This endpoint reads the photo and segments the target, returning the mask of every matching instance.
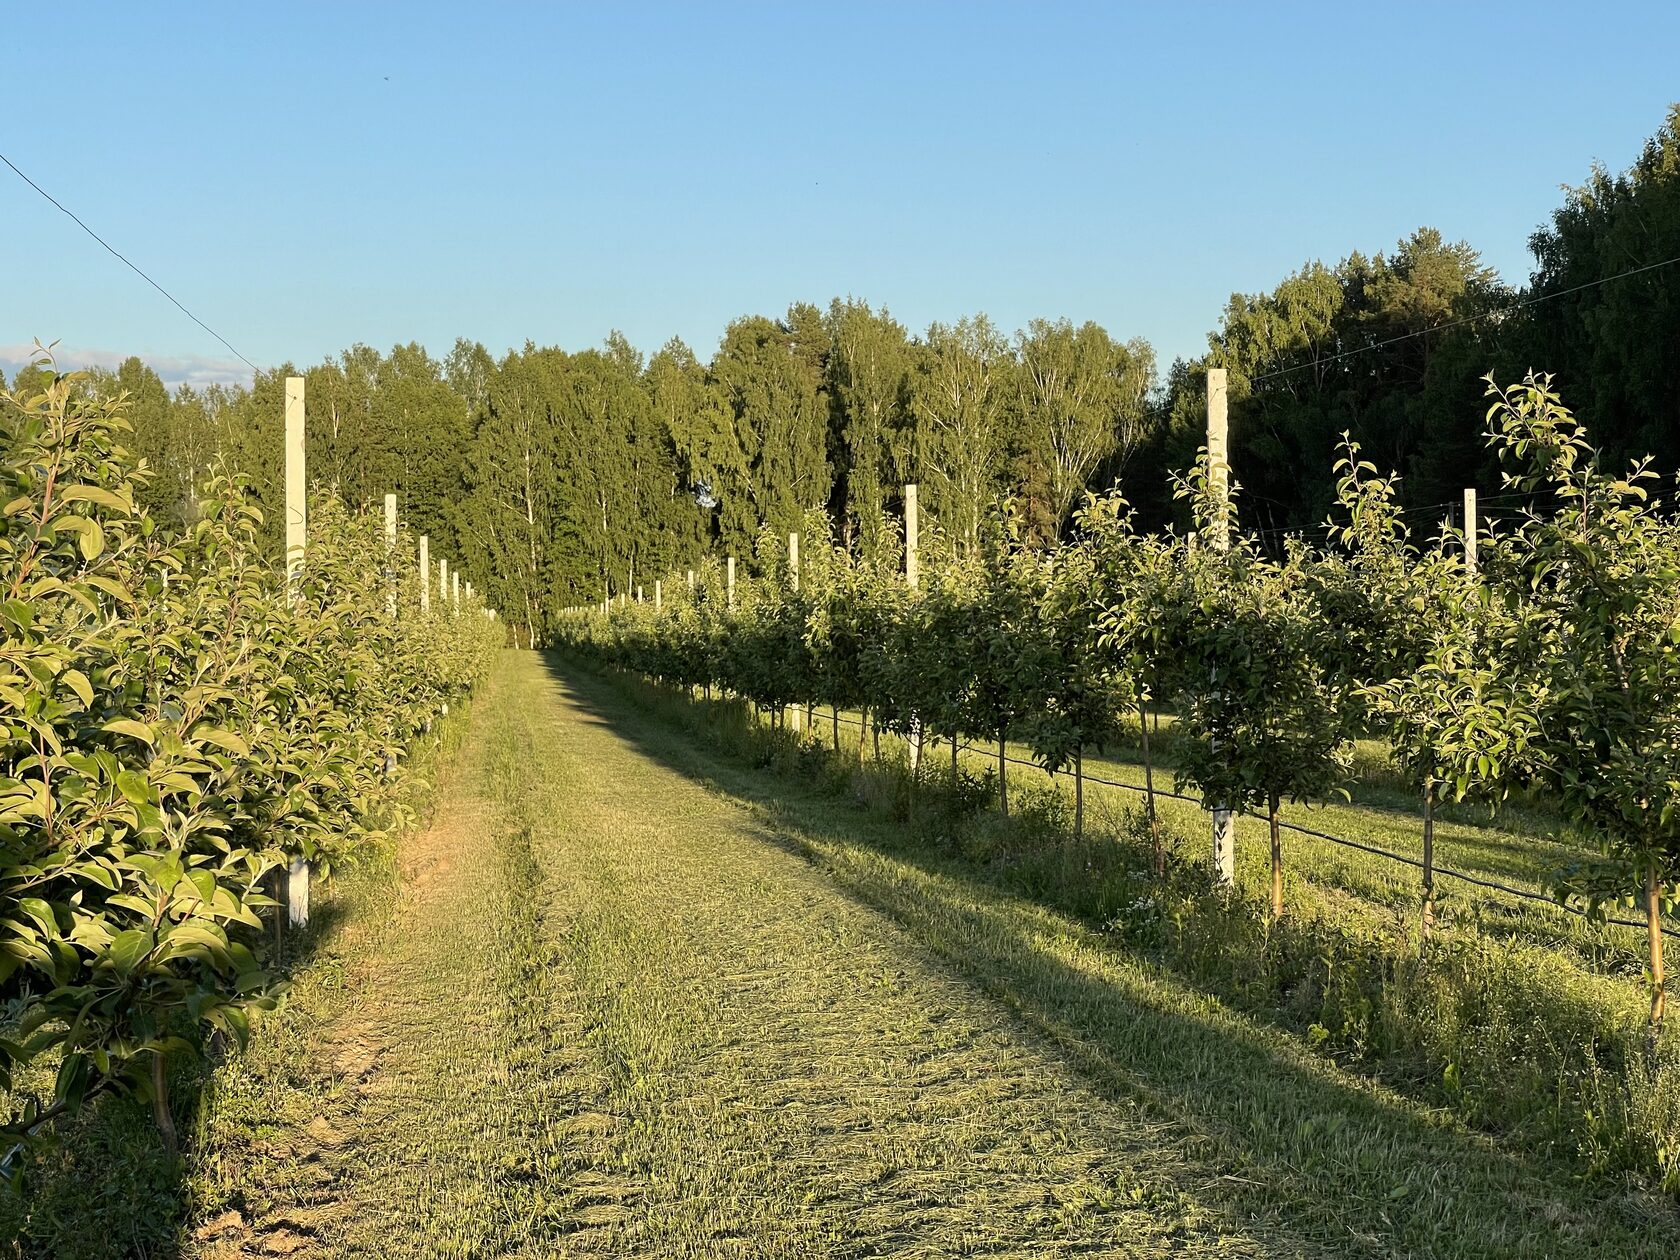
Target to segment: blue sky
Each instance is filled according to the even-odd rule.
[[[528,340],[581,349],[618,327],[647,351],[678,334],[706,357],[732,317],[850,293],[887,306],[913,328],[982,309],[1011,331],[1038,315],[1097,319],[1117,335],[1149,337],[1163,359],[1200,352],[1230,292],[1266,289],[1307,260],[1382,249],[1424,223],[1471,242],[1509,279],[1527,276],[1526,240],[1595,159],[1623,169],[1680,93],[1673,57],[1680,7],[1672,4],[843,4],[812,5],[492,4],[98,5],[68,1],[48,8],[8,7],[7,93],[0,149],[257,363],[314,362],[350,344],[419,340],[441,354],[462,334],[500,351]],[[155,359],[169,379],[210,379],[231,371],[227,352],[0,167],[0,363],[37,335],[90,360],[133,352]]]

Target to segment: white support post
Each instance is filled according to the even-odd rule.
[[[1219,517],[1212,545],[1222,551],[1228,550],[1230,545],[1227,506],[1229,490],[1228,469],[1228,419],[1227,374],[1224,368],[1210,368],[1207,373],[1207,442],[1210,488],[1219,502]],[[1231,809],[1217,803],[1212,811],[1211,861],[1214,881],[1218,886],[1229,887],[1234,884],[1234,829]]]
[[[654,603],[655,611],[658,612],[662,610],[662,579],[656,579],[654,585]]]
[[[918,547],[919,543],[918,487],[915,482],[904,485],[905,542],[905,574],[908,588],[917,589],[919,581]]]
[[[455,612],[459,612],[461,600],[461,577],[458,567],[451,573],[452,597]]]
[[[1228,501],[1229,485],[1227,371],[1216,368],[1207,371],[1207,448],[1209,459],[1210,489],[1223,508]],[[1213,545],[1222,550],[1229,550],[1228,516],[1222,509]]]
[[[295,583],[304,562],[307,532],[306,476],[305,459],[305,412],[304,379],[300,377],[287,377],[285,388],[285,485],[286,507],[286,567],[289,580]]]
[[[640,604],[644,602],[643,597],[643,588],[639,583],[636,587],[636,595],[637,603]]]
[[[799,536],[795,531],[788,534],[788,557],[789,575],[791,590],[797,593],[799,589]],[[791,718],[791,729],[796,733],[802,730],[801,707],[797,703],[789,707],[789,714]]]
[[[398,515],[398,499],[396,493],[387,493],[384,497],[384,523],[386,547],[386,560],[388,591],[388,611],[390,616],[396,618],[398,610],[398,590],[395,553],[397,537]]]
[[[735,603],[736,569],[736,558],[731,554],[727,557],[726,570],[726,585],[727,605],[728,609],[733,610]]]
[[[440,557],[438,564],[438,592],[440,601],[447,605],[449,598],[449,564],[446,557]]]
[[[688,589],[691,594],[694,592],[696,583],[696,574],[694,569],[690,568],[687,572],[687,581]]]
[[[904,486],[905,540],[905,573],[907,589],[916,590],[919,584],[919,516],[918,487],[916,483],[908,483]],[[919,716],[912,719],[909,747],[910,768],[913,777],[919,776],[924,734]]]
[[[299,588],[307,541],[307,508],[305,383],[303,377],[286,377],[284,399],[286,522],[286,567],[293,599],[301,597]],[[310,913],[310,866],[303,856],[293,856],[287,874],[287,922],[294,927],[307,926]]]
[[[430,576],[429,535],[421,535],[418,545],[420,591],[420,608],[423,613],[430,610]]]
[[[1464,534],[1465,564],[1469,573],[1474,574],[1478,573],[1478,543],[1479,529],[1477,499],[1477,491],[1473,488],[1467,488],[1463,490],[1464,502]]]

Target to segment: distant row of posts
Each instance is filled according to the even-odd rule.
[[[300,585],[307,545],[307,493],[305,379],[295,375],[285,379],[284,402],[285,462],[284,470],[286,571],[292,599],[301,599]],[[307,925],[310,915],[310,865],[302,856],[294,856],[288,868],[286,894],[288,923],[296,928]],[[398,535],[398,495],[388,492],[384,497],[384,533],[387,557],[387,613],[394,618],[399,612],[399,589],[395,557]],[[431,608],[429,537],[423,534],[418,541],[419,605],[423,614]],[[441,557],[438,563],[438,589],[440,597],[452,601],[457,613],[461,604],[462,582],[459,570],[450,573],[447,559]],[[465,585],[469,601],[473,588],[469,581]]]
[[[905,574],[907,586],[916,590],[919,576],[918,553],[919,528],[918,507],[918,487],[914,482],[903,486],[905,521]],[[791,589],[798,592],[800,585],[800,564],[799,533],[790,531],[787,544],[788,573]],[[734,610],[735,601],[737,558],[732,554],[725,558],[725,592],[727,609]],[[654,581],[654,603],[656,612],[662,609],[662,580]],[[596,608],[603,613],[610,612],[614,598],[610,594],[604,596]],[[696,588],[696,571],[691,568],[686,571],[687,587],[691,595]],[[637,603],[644,603],[644,588],[637,584],[635,591]],[[627,606],[629,593],[627,589],[619,594],[620,606]],[[421,560],[424,566],[424,549]]]
[[[1230,550],[1228,383],[1226,368],[1209,368],[1206,379],[1206,445],[1209,487],[1216,501],[1211,544],[1220,551]],[[1228,887],[1234,883],[1235,848],[1232,810],[1220,802],[1211,809],[1212,832],[1211,863],[1215,882]],[[911,482],[903,487],[906,586],[917,590],[919,583],[918,545],[919,538],[918,486]],[[1463,493],[1465,566],[1471,574],[1478,571],[1478,530],[1477,491],[1467,487]],[[792,590],[799,590],[799,534],[788,534],[788,573]],[[726,604],[730,610],[735,607],[736,557],[730,554],[725,561]],[[655,582],[655,609],[661,606],[660,584]],[[608,595],[599,606],[603,612],[610,611],[612,600]],[[695,588],[695,574],[691,568],[687,573],[690,592]],[[636,596],[641,603],[640,587]]]

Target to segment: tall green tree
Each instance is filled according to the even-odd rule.
[[[840,467],[844,482],[844,517],[847,536],[855,535],[862,557],[872,563],[879,559],[887,538],[885,515],[889,484],[898,477],[894,446],[904,422],[911,362],[907,332],[885,309],[874,312],[866,301],[836,299],[828,313],[834,349],[829,361],[830,390],[840,413],[842,448]]]
[[[540,641],[554,610],[550,600],[551,537],[558,494],[556,425],[549,395],[562,352],[539,352],[529,346],[525,355],[510,355],[502,363],[480,413],[466,470],[470,517],[476,526],[465,559],[490,577],[490,588],[495,604],[528,647]]]
[[[823,386],[823,357],[818,348],[827,343],[814,309],[795,307],[784,322],[753,316],[732,322],[712,364],[712,375],[728,405],[750,473],[748,487],[756,517],[783,533],[797,529],[806,509],[826,506],[833,481],[828,454],[828,405]]]
[[[1153,353],[1146,342],[1119,343],[1097,324],[1088,322],[1076,328],[1069,320],[1040,320],[1017,335],[1021,408],[1034,458],[1044,470],[1052,534],[1060,533],[1099,465],[1113,457],[1119,473],[1143,441],[1150,412],[1146,404],[1154,373]]]
[[[675,462],[674,476],[699,509],[701,537],[729,554],[748,554],[757,525],[753,504],[750,463],[726,397],[688,346],[679,339],[671,339],[650,361],[643,375],[656,418],[663,428]]]
[[[1676,372],[1675,345],[1680,336],[1680,267],[1663,267],[1610,283],[1603,283],[1630,271],[1680,256],[1680,106],[1675,104],[1630,169],[1618,175],[1597,164],[1581,186],[1568,189],[1550,224],[1530,237],[1536,267],[1526,296],[1538,302],[1525,310],[1517,341],[1521,363],[1507,356],[1507,371],[1532,366],[1552,372],[1602,449],[1622,460],[1651,454],[1661,469],[1680,467],[1680,372]]]
[[[956,545],[968,551],[978,545],[982,522],[1000,487],[1009,443],[1006,407],[1014,366],[1008,342],[986,315],[979,314],[950,325],[935,323],[928,328],[914,382],[912,407],[915,420],[915,460],[919,481],[929,486],[931,511]]]

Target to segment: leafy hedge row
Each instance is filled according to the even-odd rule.
[[[123,447],[125,401],[95,398],[76,375],[59,375],[39,393],[0,392],[0,968],[0,1084],[9,1094],[4,1153],[8,1165],[59,1116],[103,1090],[133,1091],[149,1100],[172,1142],[164,1063],[213,1035],[244,1039],[250,1010],[270,1001],[276,985],[262,915],[274,905],[265,883],[298,855],[326,869],[399,822],[403,751],[439,711],[483,677],[501,630],[474,608],[420,615],[407,540],[388,555],[379,518],[324,499],[312,505],[307,560],[295,584],[256,540],[261,518],[237,478],[218,472],[205,486],[194,522],[179,535],[162,530],[135,503],[148,473]],[[23,1090],[24,1068],[38,1060],[59,1065],[49,1098]],[[402,616],[389,611],[393,582]]]
[[[1205,802],[1272,819],[1272,916],[1283,913],[1277,814],[1282,801],[1323,799],[1344,781],[1355,736],[1387,739],[1430,818],[1436,800],[1533,788],[1549,793],[1603,860],[1559,875],[1559,889],[1594,908],[1635,905],[1649,922],[1653,1041],[1664,1014],[1662,929],[1680,870],[1680,529],[1652,496],[1649,468],[1607,473],[1544,377],[1507,390],[1490,384],[1489,440],[1508,467],[1508,489],[1526,505],[1509,526],[1480,539],[1480,567],[1466,561],[1464,536],[1449,527],[1421,544],[1408,529],[1393,480],[1381,478],[1350,443],[1339,466],[1337,505],[1321,539],[1268,539],[1238,531],[1221,470],[1204,461],[1178,485],[1192,525],[1159,537],[1138,533],[1119,493],[1088,502],[1075,541],[1045,553],[1024,546],[1006,509],[974,547],[953,547],[932,530],[919,589],[909,590],[896,561],[874,568],[829,543],[830,523],[819,513],[807,520],[796,582],[781,538],[760,536],[755,575],[729,594],[714,563],[702,568],[692,595],[678,582],[665,606],[573,611],[561,620],[560,640],[595,659],[680,683],[724,687],[776,712],[813,703],[866,710],[884,727],[912,736],[998,740],[1001,805],[1008,809],[1004,738],[1024,740],[1048,769],[1078,768],[1081,747],[1104,740],[1123,715],[1167,699],[1180,713],[1181,780],[1198,788]],[[1427,932],[1434,888],[1426,871],[1422,907]]]

